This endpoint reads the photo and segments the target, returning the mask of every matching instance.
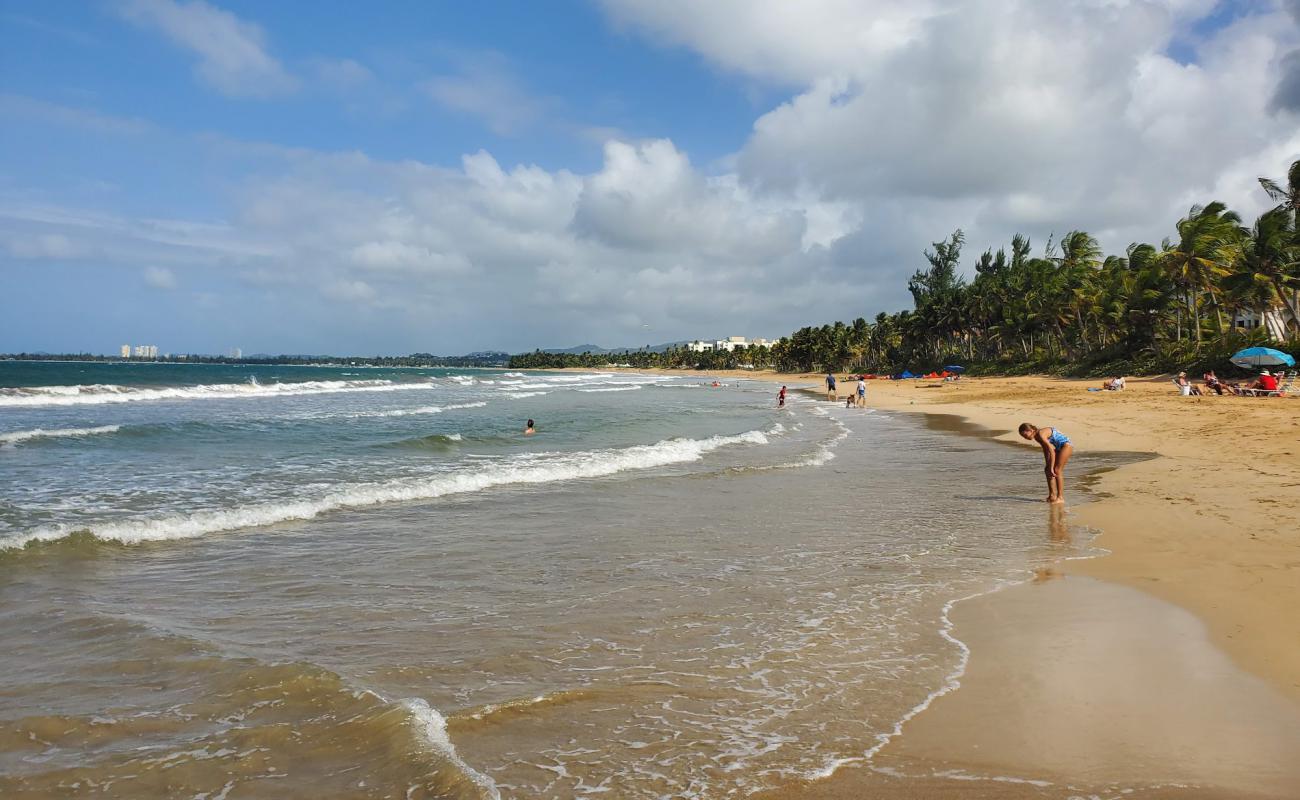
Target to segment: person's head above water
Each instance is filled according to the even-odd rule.
[[[526,427],[530,429],[535,427],[535,424],[533,419],[528,419],[526,425]]]
[[[1025,422],[1020,425],[1018,430],[1020,436],[1026,439],[1031,439],[1039,432],[1037,427],[1027,422]]]

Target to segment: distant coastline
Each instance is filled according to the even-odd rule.
[[[127,358],[86,353],[68,354],[34,353],[12,353],[0,354],[0,361],[69,362],[114,363],[137,365],[154,364],[268,365],[332,367],[345,366],[395,368],[433,368],[442,367],[455,368],[478,367],[505,368],[510,357],[505,352],[482,352],[456,356],[443,356],[420,353],[403,356],[258,355],[238,358],[223,356],[187,354],[155,357]]]

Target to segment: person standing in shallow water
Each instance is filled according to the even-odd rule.
[[[524,433],[525,436],[530,436],[535,434],[535,424],[533,419],[528,419]]]
[[[1063,477],[1064,469],[1073,452],[1073,445],[1064,433],[1052,427],[1041,428],[1026,422],[1019,426],[1019,435],[1024,439],[1038,443],[1043,449],[1045,461],[1045,473],[1049,492],[1046,501],[1050,503],[1064,503],[1063,492]]]
[[[786,394],[787,390],[786,386],[782,385],[778,395],[778,408],[784,408],[786,400]]]
[[[833,401],[837,400],[836,383],[836,379],[833,373],[828,372],[826,376],[827,391],[828,393],[828,400]]]

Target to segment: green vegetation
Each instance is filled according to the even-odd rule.
[[[1183,369],[1226,368],[1231,352],[1268,340],[1265,329],[1236,329],[1232,321],[1239,312],[1281,311],[1284,341],[1273,345],[1293,353],[1300,351],[1300,237],[1296,227],[1300,203],[1300,162],[1295,161],[1283,181],[1260,178],[1262,187],[1277,204],[1249,226],[1220,202],[1192,207],[1161,246],[1134,242],[1123,255],[1105,255],[1096,239],[1084,231],[1072,231],[1034,255],[1029,239],[1017,234],[1008,249],[986,250],[975,263],[975,277],[968,282],[958,272],[965,240],[960,229],[924,253],[928,264],[908,281],[915,309],[875,317],[800,329],[769,348],[698,354],[679,347],[664,353],[577,354],[532,353],[511,357],[510,367],[596,367],[621,362],[636,367],[720,369],[749,365],[790,371],[919,372],[961,363],[975,373],[1148,374]]]

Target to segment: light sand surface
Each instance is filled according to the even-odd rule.
[[[1124,392],[1088,392],[1101,382],[1024,377],[928,381],[869,381],[868,406],[964,418],[963,431],[1023,447],[1027,490],[1042,492],[1041,454],[1014,433],[1020,421],[1062,428],[1077,446],[1067,476],[1067,525],[1100,529],[1099,545],[1111,553],[1101,558],[1061,563],[1052,573],[1064,579],[1017,588],[956,607],[954,634],[971,645],[972,655],[960,689],[940,698],[873,759],[874,770],[851,764],[825,779],[786,787],[772,797],[1119,797],[1123,785],[1142,797],[1300,797],[1300,504],[1300,398],[1180,397],[1168,378],[1132,379]],[[1081,490],[1092,453],[1127,450],[1152,456],[1091,477],[1087,496]],[[726,375],[778,382],[824,395],[823,376],[741,372]],[[989,780],[996,775],[1040,778],[1051,786]],[[881,774],[882,767],[901,770],[907,779]],[[841,398],[854,385],[841,380]]]
[[[872,769],[842,769],[826,780],[791,786],[771,793],[770,798],[923,797],[970,796],[1011,797],[1294,797],[1300,778],[1296,749],[1300,739],[1300,709],[1264,680],[1245,673],[1207,639],[1203,623],[1185,610],[1127,587],[1086,577],[1067,576],[1025,584],[958,605],[951,616],[957,632],[973,653],[959,690],[940,697],[872,760]],[[942,784],[958,784],[947,795]]]

